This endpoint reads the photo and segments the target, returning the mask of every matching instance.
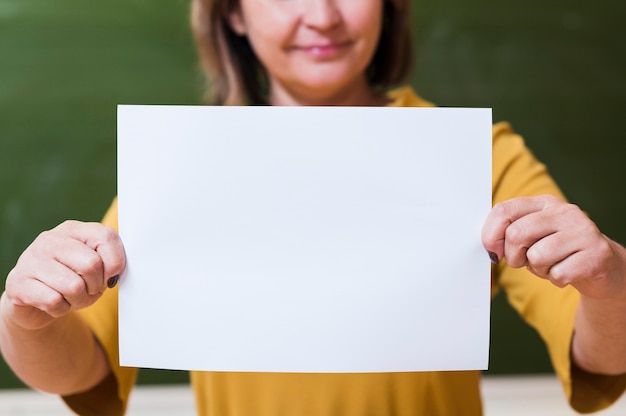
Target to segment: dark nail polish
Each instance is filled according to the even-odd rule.
[[[490,259],[493,264],[497,264],[499,263],[499,259],[496,253],[489,251],[488,250],[488,254]]]
[[[112,288],[115,287],[119,280],[119,274],[108,279],[107,284],[108,288]]]

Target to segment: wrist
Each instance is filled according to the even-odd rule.
[[[5,290],[0,297],[0,316],[3,326],[12,331],[25,331],[30,332],[43,329],[55,321],[55,318],[40,310],[31,306],[22,306],[15,303]]]

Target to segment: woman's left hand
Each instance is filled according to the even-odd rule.
[[[535,275],[549,280],[558,287],[573,286],[583,295],[595,299],[621,298],[626,302],[626,250],[600,232],[596,225],[575,205],[567,203],[550,194],[533,197],[520,197],[496,204],[488,216],[482,231],[482,242],[494,262],[504,260],[512,267],[517,268],[525,266]]]

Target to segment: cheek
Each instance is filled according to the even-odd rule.
[[[359,33],[362,38],[365,42],[368,49],[374,50],[378,44],[382,28],[383,2],[378,0],[361,0],[359,1],[353,1],[346,5],[344,12],[348,26],[353,30]]]
[[[249,26],[247,36],[250,43],[255,53],[264,66],[271,65],[275,60],[279,60],[289,42],[291,35],[291,27],[288,22],[275,18],[273,19],[265,19],[262,21],[257,21],[254,25]]]
[[[256,56],[262,65],[270,76],[276,76],[287,69],[287,64],[286,58],[283,53],[280,44],[272,38],[256,36],[257,37],[249,37],[249,41]]]

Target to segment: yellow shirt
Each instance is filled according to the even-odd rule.
[[[191,380],[196,397],[198,415],[237,416],[361,416],[365,415],[392,416],[482,415],[482,409],[479,386],[480,371],[456,372],[347,374],[237,373],[191,372]],[[625,378],[594,376],[570,368],[570,343],[573,331],[574,314],[578,299],[578,293],[571,288],[560,289],[522,269],[513,269],[502,263],[493,269],[492,294],[501,289],[505,291],[510,302],[529,324],[537,330],[547,345],[554,368],[563,385],[566,396],[574,407],[583,410],[596,410],[605,407],[619,397],[625,383]],[[519,196],[548,194],[562,195],[542,164],[537,161],[525,146],[521,137],[513,133],[507,123],[493,125],[493,203]],[[136,377],[137,369],[119,367],[117,324],[117,289],[110,290],[93,306],[81,312],[105,349],[117,382],[118,395],[125,406]],[[411,88],[405,87],[390,92],[391,106],[433,106],[414,94]],[[117,205],[115,201],[102,222],[117,228]]]

